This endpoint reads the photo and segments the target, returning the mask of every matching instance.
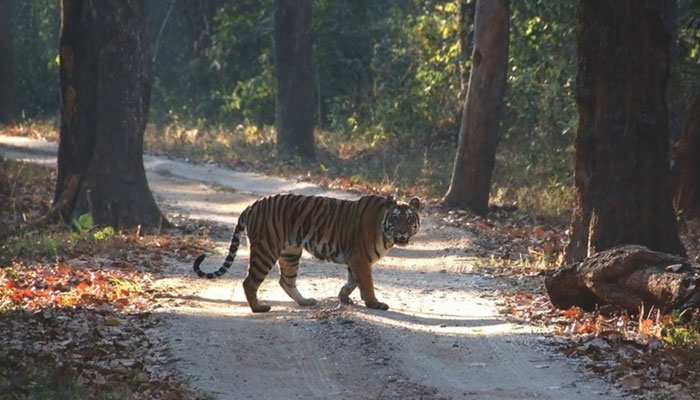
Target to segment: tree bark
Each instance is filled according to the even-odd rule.
[[[467,94],[470,70],[466,65],[466,59],[472,55],[474,42],[474,28],[475,8],[476,0],[459,0],[459,5],[458,9],[459,17],[458,36],[460,55],[463,61],[460,64],[460,88],[459,99],[464,98]]]
[[[577,131],[574,180],[576,203],[572,217],[570,242],[566,250],[566,262],[573,263],[597,252],[622,244],[640,244],[654,250],[680,255],[686,255],[678,233],[671,201],[670,174],[668,164],[668,114],[665,96],[669,72],[669,52],[671,30],[667,23],[671,0],[655,2],[624,2],[601,0],[581,0],[578,11],[578,69],[576,99],[579,111],[579,127]]]
[[[351,90],[353,104],[354,114],[357,120],[370,120],[371,116],[370,103],[373,96],[372,43],[370,36],[370,30],[367,0],[354,0],[347,4],[350,13],[349,17],[357,24],[357,32],[354,36],[355,45],[349,49],[349,54],[344,55],[360,65],[351,72],[355,75],[350,77],[351,85],[356,86]]]
[[[125,228],[140,225],[145,228],[157,228],[167,223],[155,202],[147,183],[142,157],[144,132],[148,111],[152,78],[151,54],[146,21],[146,2],[142,0],[61,0],[62,21],[60,43],[61,120],[58,156],[58,172],[55,195],[54,208],[65,222],[85,213],[91,213],[96,224]]]
[[[549,273],[545,279],[545,284],[550,300],[555,307],[565,309],[575,306],[591,311],[596,305],[614,305],[633,314],[639,313],[640,309],[649,310],[653,307],[668,312],[674,309],[697,308],[700,304],[700,269],[685,258],[650,250],[643,246],[625,245],[602,251],[578,263],[563,267]]]
[[[688,218],[696,217],[700,215],[700,96],[698,96],[695,101],[690,111],[684,130],[683,138],[676,144],[675,148],[677,155],[677,166],[674,193],[674,204],[677,212],[681,213]]]
[[[509,0],[501,0],[485,1],[481,0],[476,2],[475,21],[474,46],[468,90],[461,122],[459,140],[450,186],[442,202],[449,207],[468,208],[481,216],[488,213],[488,202],[497,144],[499,140],[498,132],[506,84],[506,76],[508,61],[509,31]]]
[[[11,17],[12,2],[9,0],[2,0],[0,3],[0,124],[6,124],[11,122],[12,118],[12,101],[13,73],[12,36]]]
[[[277,83],[276,108],[277,150],[278,156],[284,159],[293,159],[297,157],[307,161],[315,159],[314,138],[313,134],[315,121],[315,82],[312,58],[312,41],[311,20],[312,2],[308,0],[275,0],[275,70]]]

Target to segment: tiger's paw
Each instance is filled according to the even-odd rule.
[[[354,302],[350,297],[346,295],[340,294],[339,297],[339,299],[341,303],[346,305],[350,305],[354,304]]]
[[[251,304],[251,308],[252,312],[257,313],[265,312],[269,312],[271,308],[271,306],[266,304],[259,304],[255,306],[252,306]]]
[[[315,299],[313,298],[302,298],[304,299],[300,299],[297,303],[301,306],[312,306],[317,304],[319,302]]]
[[[372,301],[374,302],[365,302],[365,303],[367,307],[372,309],[387,310],[389,309],[389,306],[386,304],[382,302],[376,301]]]

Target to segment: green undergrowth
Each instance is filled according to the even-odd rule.
[[[455,138],[446,137],[428,142],[410,141],[404,142],[387,139],[368,144],[364,139],[338,132],[316,131],[317,161],[308,164],[301,160],[283,161],[276,157],[274,128],[237,125],[233,128],[217,125],[197,128],[178,123],[163,127],[149,125],[145,137],[146,148],[151,151],[191,160],[214,162],[224,165],[260,171],[273,175],[300,177],[334,188],[383,193],[393,193],[402,196],[418,195],[430,199],[440,199],[448,188],[456,149]],[[568,163],[560,161],[563,157],[545,157],[540,154],[523,155],[518,146],[504,146],[499,147],[491,195],[491,203],[513,205],[536,218],[563,224],[568,220],[573,198],[571,187],[571,173]]]
[[[26,228],[50,208],[55,177],[55,169],[17,162],[0,160],[0,224],[4,228],[0,237],[0,400],[39,399],[69,399],[204,398],[172,371],[165,368],[169,362],[167,350],[160,338],[151,334],[160,321],[151,317],[156,305],[152,284],[154,274],[162,273],[171,260],[189,260],[211,245],[202,238],[175,229],[156,235],[142,235],[138,229],[118,231],[108,226],[96,226],[91,216],[86,214],[60,224]]]
[[[308,164],[302,160],[282,161],[276,157],[275,135],[274,128],[249,125],[226,126],[176,121],[164,126],[148,124],[144,138],[145,148],[151,152],[198,162],[213,162],[226,166],[263,172],[267,174],[302,178],[333,188],[409,196],[417,195],[429,199],[439,199],[444,195],[449,185],[456,148],[456,137],[445,135],[431,141],[379,139],[370,143],[363,137],[345,133],[322,130],[316,132],[317,160]],[[513,206],[537,220],[544,220],[551,223],[566,224],[573,201],[571,170],[573,147],[560,154],[549,154],[536,144],[504,140],[498,147],[491,194],[491,203]],[[56,139],[57,133],[53,121],[27,121],[0,130],[5,134]]]

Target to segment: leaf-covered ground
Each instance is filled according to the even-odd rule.
[[[0,245],[0,399],[173,399],[202,397],[169,369],[169,355],[155,328],[160,322],[153,312],[158,309],[151,286],[153,274],[162,272],[166,260],[190,257],[205,245],[199,238],[187,237],[176,231],[161,235],[141,236],[133,232],[115,232],[95,227],[76,226],[41,229],[3,238]],[[0,224],[9,228],[40,215],[48,209],[54,176],[50,169],[19,163],[4,163],[4,185],[0,187]]]
[[[482,274],[508,282],[508,289],[503,290],[501,306],[504,315],[523,322],[547,326],[551,333],[547,340],[568,356],[578,358],[586,369],[604,375],[628,392],[645,398],[674,399],[700,399],[700,316],[697,312],[689,312],[682,315],[663,315],[657,310],[640,310],[640,316],[631,316],[614,309],[602,308],[593,312],[586,312],[577,308],[566,310],[555,309],[549,301],[544,287],[543,278],[546,271],[557,267],[562,261],[567,235],[565,226],[540,225],[531,223],[529,216],[520,214],[515,210],[496,209],[491,212],[488,219],[457,211],[446,212],[443,219],[445,223],[462,227],[471,231],[481,238],[480,249],[473,256],[483,268]],[[686,221],[681,226],[682,238],[691,258],[700,261],[698,221]]]

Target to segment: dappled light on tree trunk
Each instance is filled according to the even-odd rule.
[[[474,45],[469,83],[460,128],[459,141],[450,186],[443,199],[443,203],[450,207],[469,209],[480,215],[486,215],[497,146],[499,139],[500,118],[505,90],[508,61],[509,31],[509,2],[505,0],[477,1],[475,14]]]

